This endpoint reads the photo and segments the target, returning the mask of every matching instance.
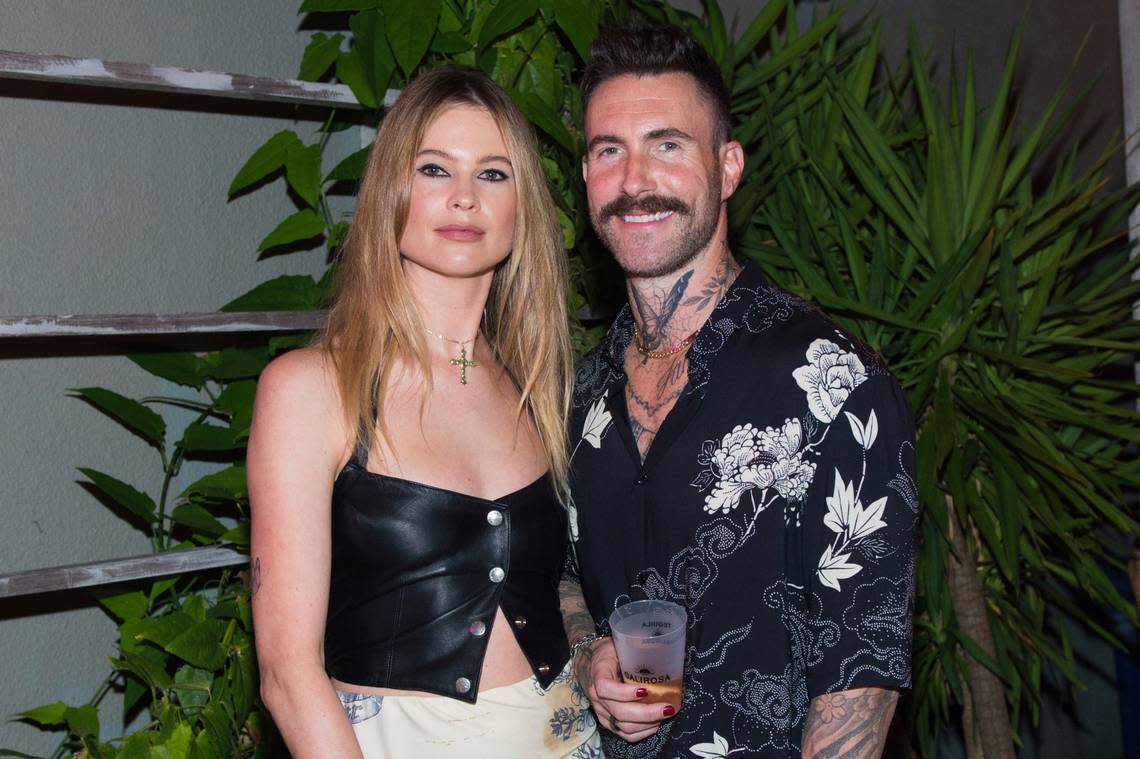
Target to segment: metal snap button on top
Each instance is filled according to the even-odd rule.
[[[482,636],[486,633],[487,627],[485,623],[479,619],[470,624],[468,630],[470,634],[477,637]]]
[[[521,629],[525,628],[527,624],[527,620],[524,615],[519,615],[515,617],[514,622],[516,628]]]
[[[500,567],[493,567],[489,573],[489,577],[492,582],[497,583],[502,582],[505,577],[505,571]]]
[[[460,677],[455,680],[454,688],[457,693],[465,693],[471,690],[472,684],[468,678],[464,677]]]
[[[492,510],[487,513],[486,518],[487,522],[492,526],[499,526],[503,523],[504,517],[501,511],[497,510]]]

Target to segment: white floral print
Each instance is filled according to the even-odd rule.
[[[596,449],[601,447],[602,438],[612,422],[612,416],[606,406],[606,399],[607,391],[590,407],[585,419],[582,435],[582,439]]]
[[[811,343],[806,353],[808,364],[792,371],[798,386],[806,392],[810,411],[820,421],[829,424],[836,418],[844,403],[852,391],[866,380],[868,375],[863,363],[857,355],[842,349],[832,341],[820,338]]]
[[[853,481],[845,481],[839,470],[835,469],[833,494],[825,498],[828,509],[822,523],[837,535],[832,544],[825,547],[817,566],[816,574],[822,585],[837,591],[841,590],[840,581],[853,576],[863,569],[862,565],[850,561],[853,551],[860,549],[873,556],[878,549],[867,540],[875,532],[887,526],[882,518],[888,499],[884,496],[864,507],[859,497],[865,477],[867,452],[875,442],[878,432],[878,423],[876,413],[872,409],[865,423],[849,412],[845,412],[853,436],[862,449],[863,468],[858,485]]]
[[[745,494],[755,490],[759,490],[759,502],[752,500],[757,512],[763,510],[778,496],[790,501],[801,500],[814,477],[815,463],[804,460],[802,447],[803,439],[801,423],[798,419],[789,419],[779,428],[768,427],[761,430],[749,424],[737,426],[723,438],[719,446],[713,447],[713,441],[707,441],[700,462],[707,467],[693,484],[702,490],[715,480],[713,491],[705,497],[704,510],[710,514],[727,513],[736,508]],[[775,495],[769,497],[768,489],[775,490]]]

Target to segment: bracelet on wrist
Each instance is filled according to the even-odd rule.
[[[595,642],[605,636],[601,636],[591,633],[578,638],[570,647],[570,658],[572,662],[583,648],[590,646]]]

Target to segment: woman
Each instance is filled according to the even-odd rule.
[[[375,138],[341,265],[339,292],[320,342],[275,359],[259,382],[248,456],[252,517],[253,605],[263,698],[294,757],[587,757],[601,755],[588,703],[565,669],[569,651],[558,608],[557,585],[565,544],[566,457],[564,428],[570,360],[564,289],[566,274],[561,238],[529,126],[509,97],[483,73],[448,68],[425,74],[409,85],[385,117]]]

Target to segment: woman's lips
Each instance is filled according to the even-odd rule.
[[[476,227],[466,226],[450,225],[444,227],[436,228],[436,233],[445,239],[457,242],[474,242],[479,240],[485,235],[484,231]]]

